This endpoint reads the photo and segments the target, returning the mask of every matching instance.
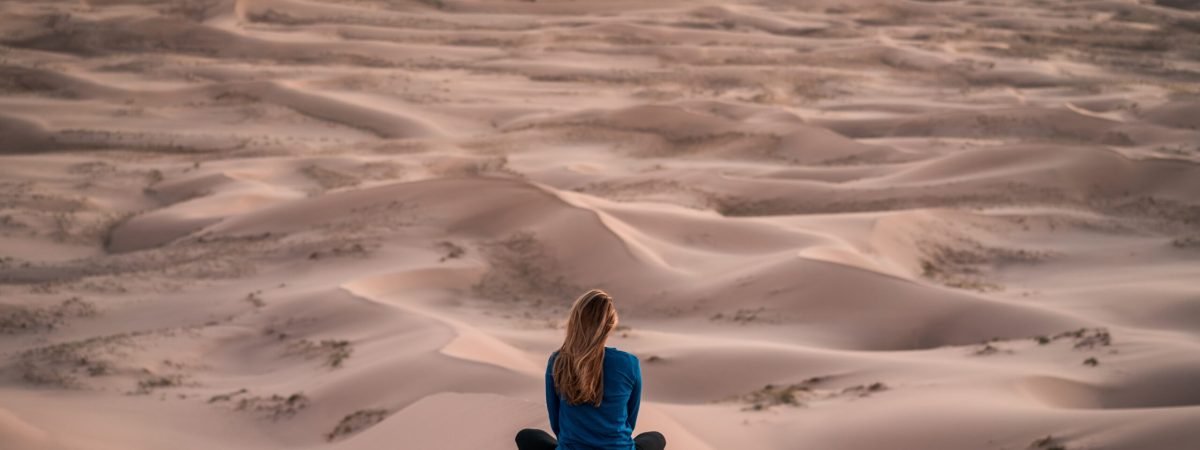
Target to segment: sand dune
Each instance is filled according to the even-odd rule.
[[[541,385],[546,356],[558,346],[569,302],[586,288],[603,287],[616,297],[622,325],[610,342],[640,357],[647,386],[638,430],[662,430],[673,449],[1180,449],[1200,447],[1200,283],[1200,14],[1194,1],[848,1],[154,0],[19,0],[0,3],[0,352],[0,449],[30,450],[338,448],[506,449],[520,427],[547,427]]]

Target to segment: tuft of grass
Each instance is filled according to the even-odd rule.
[[[1200,249],[1200,236],[1188,236],[1174,239],[1171,243],[1174,248],[1181,249]]]
[[[133,391],[132,394],[149,394],[155,389],[161,388],[174,387],[182,385],[183,379],[183,375],[174,374],[168,375],[155,376],[139,380],[137,386],[137,390]]]
[[[328,349],[327,363],[332,367],[336,368],[341,367],[344,361],[349,358],[353,350],[349,341],[343,340],[322,340],[319,345],[323,348]]]
[[[111,370],[111,364],[105,361],[95,361],[90,363],[86,365],[86,368],[88,375],[93,377],[107,375]]]
[[[1048,435],[1044,437],[1036,439],[1029,446],[1030,449],[1045,450],[1067,450],[1067,447],[1061,441],[1061,440],[1051,435]]]
[[[1112,341],[1111,335],[1107,329],[1103,328],[1096,328],[1092,329],[1086,328],[1082,328],[1072,331],[1064,332],[1054,336],[1055,339],[1064,338],[1071,338],[1075,340],[1074,348],[1079,349],[1089,349],[1097,347],[1106,347],[1111,345]]]
[[[757,308],[739,308],[731,314],[727,314],[719,312],[709,317],[710,321],[726,321],[743,325],[754,323],[780,323],[780,319],[779,314],[768,311],[766,307],[759,307]]]
[[[884,391],[888,389],[887,385],[881,382],[875,382],[868,385],[858,385],[845,388],[842,392],[845,393],[851,393],[856,394],[859,396],[866,396],[872,393]]]
[[[325,191],[358,185],[362,182],[357,177],[335,170],[313,164],[309,164],[301,168],[299,172],[320,188],[316,191],[309,194],[317,195]]]
[[[5,314],[0,314],[0,335],[7,334],[16,334],[41,331],[51,331],[66,323],[67,319],[91,317],[95,316],[98,311],[94,304],[78,297],[72,297],[55,305],[39,308],[24,308],[18,307]]]
[[[246,301],[250,303],[256,308],[261,308],[266,306],[266,302],[260,295],[262,291],[255,291],[248,294],[245,298]]]
[[[990,344],[985,344],[984,346],[974,352],[974,355],[982,356],[994,354],[1001,352],[998,348]]]
[[[556,306],[563,307],[563,299],[571,298],[584,290],[570,282],[562,272],[563,265],[552,254],[549,248],[532,232],[520,231],[511,234],[501,239],[482,243],[478,249],[489,262],[490,268],[472,288],[475,294],[483,298],[519,305],[535,306],[551,314]]]
[[[347,436],[361,431],[382,421],[391,413],[387,410],[383,409],[366,409],[352,412],[346,416],[337,424],[333,430],[326,434],[327,441],[333,441],[341,437]]]
[[[430,6],[440,10],[445,8],[446,5],[443,0],[418,0],[419,2]]]
[[[340,368],[344,363],[352,355],[353,351],[352,343],[347,340],[327,339],[316,342],[311,341],[307,339],[302,339],[290,344],[288,350],[284,353],[289,355],[296,354],[309,358],[324,356],[327,365],[333,368]],[[287,338],[286,333],[279,332],[277,335],[281,341]],[[268,335],[273,334],[274,330],[269,330]]]
[[[439,260],[440,263],[450,259],[456,259],[462,257],[466,252],[465,248],[451,241],[441,241],[436,244],[438,248],[443,250],[445,253]]]
[[[807,386],[799,385],[795,384],[783,386],[776,386],[771,384],[767,384],[761,389],[750,394],[751,402],[751,408],[755,410],[760,410],[779,405],[801,406],[802,404],[799,398],[799,394],[810,390]]]
[[[287,397],[276,394],[269,397],[255,396],[241,399],[234,409],[238,411],[251,411],[261,413],[274,420],[292,417],[300,411],[307,408],[312,402],[301,392],[296,392]]]
[[[815,386],[825,381],[830,377],[810,377],[802,383],[783,385],[768,384],[761,388],[750,393],[734,397],[733,400],[749,403],[743,410],[760,411],[769,409],[776,406],[785,405],[797,407],[805,406],[804,401],[827,399],[844,396],[864,397],[890,389],[887,385],[881,382],[877,382],[852,386],[841,389],[820,389]]]
[[[238,395],[247,393],[248,389],[242,388],[237,391],[225,394],[220,394],[212,396],[208,401],[208,403],[213,403],[232,400],[233,397]]]
[[[1040,345],[1047,345],[1058,340],[1067,339],[1073,341],[1073,348],[1078,349],[1093,349],[1097,347],[1107,347],[1112,345],[1112,334],[1105,328],[1080,328],[1078,329],[1059,333],[1052,336],[1039,335],[1032,338]]]
[[[79,388],[84,387],[77,374],[81,371],[92,377],[104,375],[111,372],[111,364],[102,358],[116,353],[119,348],[133,345],[132,334],[116,334],[53,344],[26,350],[17,355],[16,366],[23,379],[29,383],[66,388]]]

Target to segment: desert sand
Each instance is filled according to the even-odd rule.
[[[622,326],[609,342],[641,359],[647,387],[637,431],[662,430],[672,449],[968,450],[973,449],[1200,449],[1200,12],[1195,1],[903,1],[97,0],[0,1],[0,447],[5,450],[310,449],[510,450],[517,429],[546,426],[542,379],[547,355],[561,343],[564,312],[588,288],[604,288],[616,298]]]

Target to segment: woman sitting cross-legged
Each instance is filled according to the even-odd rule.
[[[638,413],[642,386],[641,373],[638,359],[633,355],[605,345],[609,335],[617,325],[618,319],[612,298],[603,291],[594,288],[575,300],[567,325],[566,337],[561,348],[549,357],[545,379],[546,398],[551,428],[558,439],[539,429],[523,429],[515,436],[519,450],[662,450],[667,445],[664,436],[657,432],[648,432],[632,437]]]

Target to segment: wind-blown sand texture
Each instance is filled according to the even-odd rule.
[[[576,295],[597,286],[617,297],[622,325],[610,343],[639,355],[647,384],[639,430],[662,430],[674,449],[1106,449],[1200,449],[1200,14],[1195,1],[808,1],[190,0],[7,0],[0,3],[0,443],[3,449],[509,449],[519,428],[546,425],[541,378],[546,356],[561,342],[563,314]]]

